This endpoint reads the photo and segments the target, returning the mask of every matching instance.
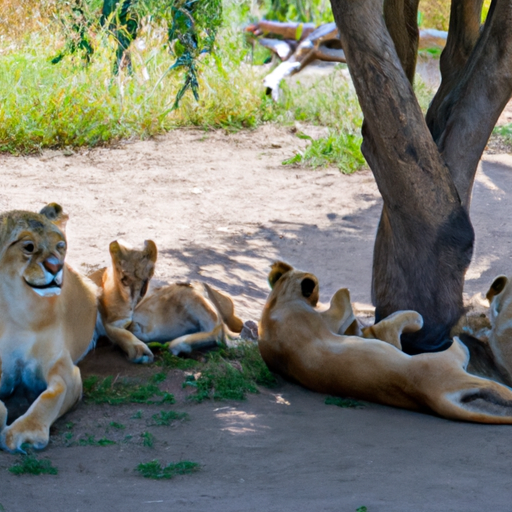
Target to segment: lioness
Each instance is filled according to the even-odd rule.
[[[96,287],[65,264],[66,244],[64,229],[67,218],[59,205],[52,203],[43,208],[39,214],[25,211],[11,211],[0,215],[0,446],[9,451],[21,451],[24,442],[39,450],[48,444],[50,425],[80,399],[82,388],[80,372],[74,363],[84,356],[93,341],[97,313]],[[34,400],[26,413],[6,427],[8,411],[3,402],[21,388]]]
[[[88,276],[102,288],[99,301],[99,305],[104,331],[107,336],[121,347],[132,362],[150,362],[154,355],[144,342],[170,342],[169,349],[173,354],[188,353],[195,349],[212,347],[225,340],[230,331],[239,333],[242,329],[244,323],[234,314],[234,307],[232,299],[204,283],[180,283],[154,287],[150,285],[157,257],[157,249],[154,241],[146,240],[144,250],[133,249],[121,241],[115,241],[110,244],[112,267],[99,270]]]
[[[284,262],[275,262],[269,275],[269,282],[272,289],[265,305],[260,325],[259,349],[263,358],[271,370],[282,374],[317,392],[347,396],[413,410],[432,411],[446,418],[487,423],[512,423],[512,390],[495,382],[470,375],[465,370],[468,360],[468,351],[456,337],[451,347],[443,352],[422,354],[410,356],[401,351],[400,333],[419,330],[422,326],[422,317],[414,311],[396,313],[366,331],[366,335],[381,339],[366,339],[356,336],[346,336],[338,334],[352,314],[346,289],[339,290],[332,299],[330,308],[322,312],[317,307],[319,292],[318,279],[312,274],[296,270]]]

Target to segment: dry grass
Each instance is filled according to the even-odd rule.
[[[25,35],[36,31],[45,30],[53,16],[56,9],[57,0],[0,0],[0,39],[15,40],[20,40],[24,39]]]

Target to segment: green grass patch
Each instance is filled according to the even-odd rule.
[[[498,136],[505,145],[512,148],[512,123],[508,124],[494,127],[493,134]]]
[[[364,407],[364,404],[354,399],[348,398],[334,397],[330,396],[326,398],[324,403],[327,405],[333,405],[344,408],[355,408]]]
[[[327,75],[322,75],[314,78],[297,76],[296,81],[283,81],[281,84],[283,92],[283,99],[274,112],[273,120],[285,124],[296,121],[323,126],[345,133],[359,133],[362,125],[363,118],[356,94],[346,74],[347,70],[346,65],[338,65]]]
[[[123,430],[127,427],[126,426],[120,423],[113,421],[109,423],[109,427],[111,427],[117,430]]]
[[[315,168],[331,165],[337,166],[340,171],[345,174],[351,174],[365,165],[365,160],[360,149],[362,141],[362,136],[341,132],[330,132],[328,136],[324,138],[315,139],[303,133],[299,133],[298,137],[311,141],[304,151],[300,151],[294,156],[282,162],[285,165],[300,165]]]
[[[102,447],[111,445],[115,445],[116,443],[115,441],[107,439],[108,438],[103,438],[96,440],[94,435],[89,435],[87,434],[85,438],[80,439],[77,444],[80,446],[102,446]]]
[[[269,371],[260,354],[257,344],[248,342],[231,349],[226,348],[207,354],[207,361],[200,369],[200,375],[197,379],[193,376],[189,376],[183,384],[197,388],[196,394],[191,396],[191,400],[199,402],[209,398],[216,400],[244,400],[247,393],[258,393],[258,385],[272,387],[277,381],[274,375]]]
[[[52,465],[51,461],[47,459],[39,459],[30,453],[26,455],[22,455],[20,462],[10,467],[9,472],[16,475],[24,475],[28,474],[33,475],[39,475],[43,474],[56,475],[58,474],[58,469]]]
[[[154,343],[149,346],[154,351],[155,359],[155,365],[162,367],[167,370],[172,369],[189,370],[197,367],[200,363],[194,359],[178,357],[169,352],[166,345],[158,344],[158,348]]]
[[[367,512],[367,510],[368,510],[366,506],[361,506],[356,509],[356,512]]]
[[[151,419],[152,421],[151,426],[166,426],[170,425],[174,421],[188,419],[188,413],[180,413],[173,411],[160,411],[160,413],[152,415]]]
[[[97,404],[104,404],[117,405],[131,403],[162,404],[162,403],[173,404],[175,400],[173,395],[166,392],[162,392],[154,382],[155,376],[152,382],[145,384],[129,381],[125,379],[115,381],[111,375],[102,380],[97,376],[92,376],[83,380],[84,398],[85,402]]]
[[[196,472],[200,469],[200,465],[198,463],[189,461],[182,461],[175,463],[171,463],[164,467],[161,464],[158,460],[152,460],[154,461],[139,464],[136,469],[144,478],[159,479],[170,479],[178,475],[190,474]]]
[[[154,445],[155,440],[155,436],[151,433],[146,431],[142,433],[141,432],[141,437],[143,444],[144,447],[152,448]]]

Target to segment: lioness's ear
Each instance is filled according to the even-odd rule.
[[[491,302],[494,297],[500,294],[508,283],[508,278],[505,276],[498,276],[493,282],[486,295],[489,302]]]
[[[271,288],[272,289],[277,281],[286,273],[294,269],[293,267],[281,261],[275,261],[271,266],[271,270],[268,276],[268,281]]]
[[[157,247],[155,243],[151,240],[145,240],[144,243],[145,248],[144,251],[145,256],[152,262],[156,262],[158,253]]]
[[[63,208],[59,204],[55,203],[50,203],[43,208],[39,213],[47,218],[54,224],[65,234],[65,229],[69,216],[63,212]]]

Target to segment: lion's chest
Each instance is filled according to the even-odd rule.
[[[47,388],[46,383],[43,378],[41,367],[36,360],[25,359],[21,353],[13,352],[8,357],[2,356],[2,373],[0,383],[0,400],[4,400],[10,396],[16,391],[22,389],[23,393],[31,396],[35,398]]]

